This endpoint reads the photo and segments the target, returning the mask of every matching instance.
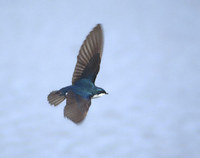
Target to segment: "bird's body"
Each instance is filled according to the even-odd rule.
[[[83,97],[83,98],[90,99],[95,95],[96,95],[98,91],[100,88],[95,86],[94,83],[93,84],[90,80],[86,79],[81,79],[79,80],[73,85],[65,87],[59,90],[61,93],[62,91],[63,96],[65,93],[66,95],[68,91],[71,91]]]
[[[101,95],[106,94],[105,90],[99,87],[95,86],[95,80],[97,75],[99,71],[102,54],[103,48],[103,34],[102,29],[100,24],[98,24],[90,33],[86,38],[86,39],[83,43],[79,52],[79,54],[77,57],[77,62],[73,76],[72,81],[72,85],[70,86],[65,87],[57,91],[55,91],[51,92],[48,96],[48,100],[51,105],[55,105],[55,106],[59,104],[66,99],[67,99],[67,104],[65,107],[64,112],[64,116],[68,118],[74,122],[75,123],[79,123],[83,121],[91,104],[91,99]]]

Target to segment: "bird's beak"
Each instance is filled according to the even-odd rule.
[[[109,95],[108,94],[107,91],[105,94]]]

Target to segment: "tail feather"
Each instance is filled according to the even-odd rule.
[[[52,91],[48,96],[48,100],[49,104],[56,106],[61,103],[61,102],[65,100],[65,94],[64,96],[61,92],[60,94],[60,91]]]

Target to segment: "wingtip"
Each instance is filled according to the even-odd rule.
[[[102,23],[101,25],[100,23],[96,25],[95,28],[98,29],[103,30],[102,27]]]
[[[103,25],[100,23],[95,26],[100,27]]]

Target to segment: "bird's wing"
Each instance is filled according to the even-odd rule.
[[[91,99],[86,99],[77,94],[73,93],[75,92],[69,91],[67,95],[67,103],[64,109],[64,116],[71,120],[75,123],[77,124],[82,122],[86,116],[89,108],[91,104]]]
[[[80,49],[79,54],[77,57],[77,61],[75,69],[73,74],[72,83],[73,84],[78,80],[82,78],[86,78],[90,80],[94,83],[97,75],[99,71],[102,54],[103,48],[103,33],[102,28],[100,24],[98,24],[89,34],[86,38],[82,45]]]

